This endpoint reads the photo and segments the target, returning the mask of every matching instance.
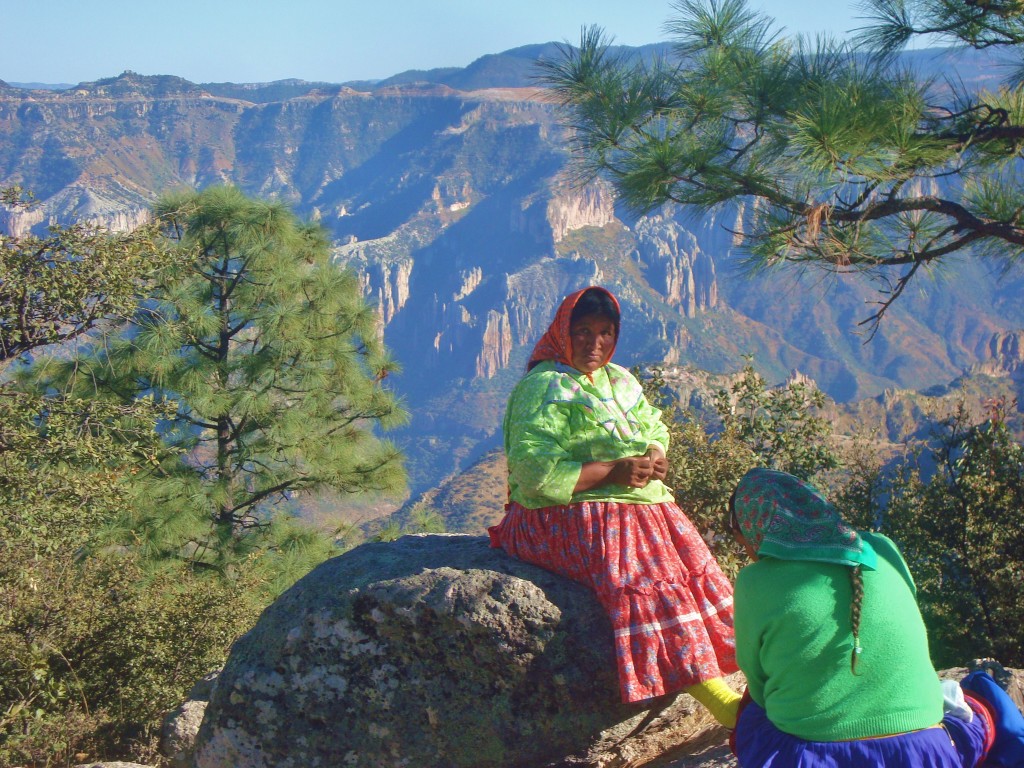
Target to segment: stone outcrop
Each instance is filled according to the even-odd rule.
[[[412,259],[404,259],[393,263],[377,262],[360,276],[368,301],[376,307],[382,327],[386,326],[405,305],[410,296],[409,279],[413,266]]]
[[[482,343],[481,351],[477,358],[476,376],[483,378],[492,378],[507,367],[512,350],[512,337],[509,319],[507,312],[499,312],[492,310],[487,313],[487,320]]]
[[[0,233],[17,238],[29,234],[34,226],[44,221],[45,215],[41,209],[37,208],[26,209],[16,208],[0,205]]]
[[[697,317],[698,313],[713,309],[718,305],[718,290],[714,259],[702,250],[696,235],[682,227],[670,217],[655,215],[642,218],[635,227],[637,239],[637,259],[647,267],[648,281],[664,298],[669,305],[677,307],[689,318]]]
[[[790,387],[797,385],[804,387],[808,391],[812,391],[818,389],[817,383],[811,377],[794,368],[790,373],[785,382],[785,387]]]
[[[196,737],[206,710],[213,687],[219,672],[214,672],[207,675],[194,685],[185,701],[165,717],[162,725],[160,744],[161,753],[166,757],[171,768],[190,768],[192,761]]]
[[[989,341],[984,354],[985,359],[979,364],[972,367],[970,371],[995,376],[1004,376],[1008,375],[1014,378],[1024,379],[1024,329],[993,334]]]
[[[602,227],[616,220],[614,212],[614,195],[605,184],[593,183],[580,190],[569,191],[553,196],[547,207],[547,219],[550,225],[555,243],[560,242],[569,232],[590,226],[595,227]]]
[[[236,644],[213,690],[194,750],[196,768],[249,768],[303,766],[465,766],[475,768],[533,768],[576,765],[603,768],[642,764],[682,744],[713,723],[688,695],[663,697],[641,706],[619,702],[609,622],[590,590],[492,550],[484,537],[441,535],[405,536],[396,542],[367,544],[322,564],[285,593]]]

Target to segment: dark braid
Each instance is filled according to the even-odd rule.
[[[859,639],[862,603],[864,596],[864,591],[861,566],[856,564],[850,571],[852,593],[851,600],[851,622],[853,638],[853,649],[851,653],[851,673],[856,675],[857,660],[862,650]]]

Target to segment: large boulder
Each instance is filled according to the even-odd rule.
[[[669,696],[631,706],[619,701],[610,623],[589,589],[509,557],[479,536],[417,535],[386,543],[366,544],[320,565],[279,598],[235,645],[213,689],[196,742],[194,757],[196,768],[289,768],[383,766],[502,768],[580,765],[601,768],[639,764],[670,750],[713,723],[688,695]]]

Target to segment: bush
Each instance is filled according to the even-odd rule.
[[[745,473],[754,466],[767,466],[809,479],[838,467],[840,461],[832,446],[833,431],[831,423],[820,414],[827,400],[821,391],[800,381],[771,389],[748,360],[730,389],[717,391],[714,402],[719,425],[708,424],[692,410],[682,410],[676,405],[659,368],[642,377],[647,398],[662,411],[662,418],[670,432],[669,470],[666,482],[673,490],[677,502],[695,524],[726,574],[733,578],[746,561],[746,556],[735,542],[725,522],[727,503],[732,491]]]
[[[934,471],[926,476],[927,463],[892,475],[886,491],[890,498],[881,519],[881,529],[900,544],[917,581],[919,602],[929,629],[934,662],[939,666],[962,665],[967,658],[994,657],[1008,665],[1024,666],[1024,640],[1020,631],[1024,616],[1024,446],[1013,439],[1006,422],[1007,410],[1015,405],[999,401],[989,403],[988,419],[973,425],[962,399],[949,417],[940,422],[936,446],[926,455],[934,464]]]
[[[74,552],[60,551],[41,557],[14,541],[11,554],[0,568],[2,617],[0,635],[0,765],[50,765],[84,761],[82,756],[150,759],[164,714],[179,704],[197,679],[223,664],[232,641],[253,625],[265,601],[260,585],[245,575],[230,583],[196,576],[183,567],[147,574],[134,556],[115,553],[77,559]]]
[[[0,387],[0,568],[0,765],[68,765],[94,755],[145,757],[155,740],[163,713],[178,705],[195,680],[221,664],[233,639],[250,627],[269,597],[253,561],[230,580],[209,580],[180,566],[149,572],[133,550],[102,547],[104,529],[114,517],[129,510],[134,502],[130,485],[164,451],[152,427],[163,411],[144,401],[125,406],[61,396],[39,397]]]

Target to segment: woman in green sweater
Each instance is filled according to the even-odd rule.
[[[852,530],[819,491],[790,474],[756,468],[743,477],[730,500],[730,526],[754,561],[737,575],[734,597],[736,656],[749,684],[732,742],[742,768],[842,768],[1003,765],[1024,765],[1024,717],[985,672],[971,674],[957,687],[944,690],[930,660],[926,632],[916,600],[916,588],[906,564],[893,542],[881,534]],[[945,713],[944,698],[957,704]]]

